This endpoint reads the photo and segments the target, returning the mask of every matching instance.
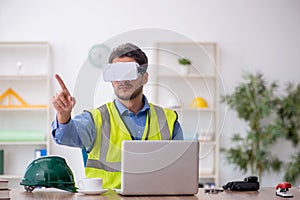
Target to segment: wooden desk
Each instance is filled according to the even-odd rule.
[[[79,193],[71,193],[59,190],[53,189],[37,189],[30,193],[25,192],[23,189],[17,189],[13,188],[10,192],[11,200],[199,200],[247,200],[245,199],[254,200],[270,200],[268,199],[277,200],[283,200],[286,198],[282,198],[275,195],[275,188],[263,188],[257,192],[232,192],[228,191],[217,194],[205,194],[203,189],[199,189],[199,193],[194,196],[131,196],[133,197],[127,196],[127,197],[119,195],[113,191],[109,191],[101,195],[86,195]],[[289,191],[295,196],[292,198],[287,198],[293,200],[300,200],[300,192],[298,188],[294,188]]]

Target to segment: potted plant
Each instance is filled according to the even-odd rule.
[[[178,61],[179,65],[180,63],[181,68],[181,72],[185,75],[189,73],[191,62],[188,58],[179,58]]]
[[[291,161],[286,165],[283,161],[271,152],[270,147],[277,142],[278,138],[284,138],[291,141],[295,148],[299,144],[300,118],[300,84],[296,87],[292,84],[288,84],[285,90],[287,94],[283,96],[274,95],[278,87],[276,81],[268,85],[261,74],[252,75],[247,73],[244,77],[245,81],[236,87],[233,93],[221,97],[221,102],[227,103],[229,107],[237,111],[238,117],[246,121],[248,125],[248,129],[245,134],[235,133],[232,138],[232,141],[235,146],[221,149],[229,163],[236,165],[237,168],[244,172],[250,171],[252,175],[257,175],[261,182],[261,177],[264,171],[272,170],[278,172],[282,167],[286,167],[284,178],[286,181],[293,182],[300,176],[300,152],[293,156]]]
[[[242,83],[236,87],[233,93],[221,97],[221,102],[224,102],[228,104],[230,108],[235,110],[240,118],[247,122],[248,126],[248,129],[245,134],[237,133],[233,135],[232,140],[234,146],[227,149],[223,148],[220,150],[224,153],[227,160],[230,164],[234,164],[240,170],[245,173],[250,171],[252,175],[258,176],[260,180],[263,172],[271,169],[278,172],[282,165],[282,161],[274,155],[272,153],[269,149],[270,146],[275,143],[280,134],[279,127],[271,123],[274,112],[274,110],[277,100],[274,94],[274,92],[278,85],[274,82],[269,85],[268,86],[261,73],[256,75],[247,74],[244,77],[246,82]]]

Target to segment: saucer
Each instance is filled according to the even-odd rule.
[[[103,193],[108,191],[106,190],[108,189],[93,190],[82,190],[78,189],[77,192],[82,193],[88,195],[98,195]]]

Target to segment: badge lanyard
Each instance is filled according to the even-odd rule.
[[[149,135],[150,131],[150,119],[149,110],[147,110],[147,114],[146,116],[147,120],[147,124],[145,124],[145,129],[146,127],[147,125],[147,130],[145,140],[148,140]],[[124,121],[124,120],[121,115],[116,105],[114,106],[117,108],[119,115],[122,120],[122,121],[130,134],[132,140],[136,140],[135,139],[130,131],[130,130],[127,125]],[[115,102],[114,103],[115,105]]]

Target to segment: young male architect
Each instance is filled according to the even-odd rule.
[[[139,71],[137,80],[112,81],[112,86],[117,97],[114,101],[105,104],[96,109],[85,111],[83,113],[72,118],[71,111],[75,104],[75,98],[71,96],[62,79],[57,75],[55,76],[62,90],[54,96],[52,102],[57,112],[56,119],[52,123],[52,133],[54,141],[59,144],[85,149],[88,154],[88,158],[85,170],[87,178],[99,177],[103,178],[103,188],[120,188],[121,182],[120,174],[121,150],[121,144],[123,140],[183,140],[183,134],[179,123],[177,120],[177,115],[174,111],[156,106],[148,102],[147,98],[143,93],[143,85],[147,83],[148,79],[148,73],[146,72],[148,64],[148,59],[145,53],[138,47],[130,43],[126,43],[119,46],[114,49],[109,58],[109,63],[114,63],[135,62],[139,64]]]

